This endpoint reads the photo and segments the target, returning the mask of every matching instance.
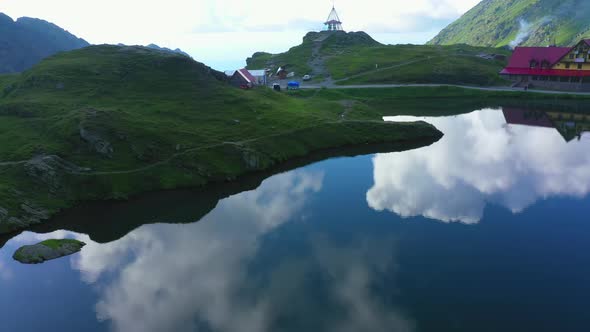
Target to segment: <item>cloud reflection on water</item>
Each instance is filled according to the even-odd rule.
[[[444,138],[431,146],[412,151],[378,155],[374,157],[374,186],[367,192],[367,200],[370,207],[379,211],[388,210],[405,217],[422,216],[446,222],[457,221],[469,224],[477,223],[482,219],[485,206],[489,203],[498,204],[517,214],[540,199],[557,196],[584,197],[590,192],[590,142],[586,140],[566,142],[555,129],[547,128],[507,125],[501,110],[487,110],[451,117],[428,118],[424,119],[445,133]],[[387,120],[405,121],[416,120],[412,117],[396,117]]]
[[[95,247],[89,247],[82,251],[76,264],[88,280],[97,281],[108,272],[112,272],[113,277],[100,292],[99,301],[96,308],[100,319],[111,321],[115,331],[190,331],[205,327],[218,331],[265,331],[271,307],[268,294],[261,294],[250,300],[239,295],[247,283],[247,265],[257,252],[260,237],[293,218],[304,206],[310,194],[321,191],[323,180],[323,173],[292,172],[268,179],[257,190],[236,195],[220,202],[217,208],[199,222],[188,225],[160,225],[144,226],[115,242]]]

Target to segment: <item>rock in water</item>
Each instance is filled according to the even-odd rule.
[[[80,251],[86,244],[83,242],[71,239],[64,239],[62,240],[47,240],[35,245],[30,245],[21,247],[14,253],[13,258],[18,261],[24,264],[36,264],[70,255]]]

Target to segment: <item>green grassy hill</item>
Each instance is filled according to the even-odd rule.
[[[499,77],[498,73],[506,65],[510,52],[500,49],[471,47],[466,45],[442,46],[416,45],[395,45],[393,46],[359,47],[353,47],[338,55],[330,57],[326,61],[327,67],[335,80],[341,80],[336,84],[381,84],[390,83],[413,84],[427,84],[431,83],[491,86],[507,84],[504,80]],[[502,55],[504,59],[486,58],[479,55]]]
[[[520,45],[541,46],[555,43],[562,46],[570,46],[583,38],[590,38],[590,22],[587,17],[590,12],[590,2],[586,0],[484,0],[456,21],[440,32],[430,43],[432,44],[445,45],[463,43],[471,45],[497,47],[509,45],[514,46]]]
[[[413,45],[383,45],[375,41],[365,33],[323,32],[321,33],[308,33],[301,44],[282,54],[257,53],[247,60],[248,68],[270,68],[275,70],[280,66],[286,65],[297,73],[314,74],[319,77],[317,81],[330,77],[338,84],[429,83],[480,85],[485,86],[507,84],[497,75],[506,64],[511,51],[504,49],[476,47],[464,45],[449,46]],[[501,55],[505,57],[499,60],[492,57],[484,58],[480,55]],[[322,37],[326,39],[318,42]]]
[[[391,124],[380,121],[378,116],[360,113],[352,122],[342,117],[345,108],[341,102],[316,98],[298,98],[274,92],[269,89],[240,90],[229,86],[224,75],[186,57],[141,47],[113,46],[104,45],[91,47],[52,56],[23,74],[0,77],[0,233],[24,228],[43,221],[61,209],[69,207],[80,201],[125,198],[133,194],[153,190],[198,186],[214,181],[228,181],[246,173],[270,168],[287,159],[304,156],[318,150],[366,143],[434,141],[442,134],[428,124]]]
[[[280,67],[284,67],[300,76],[312,73],[313,69],[310,64],[314,58],[325,54],[319,54],[328,48],[333,52],[344,51],[350,47],[368,47],[382,45],[363,32],[353,32],[347,33],[340,31],[337,32],[309,32],[303,39],[302,44],[293,47],[286,52],[278,54],[272,54],[264,52],[258,52],[246,60],[248,69],[256,69],[269,68],[275,71]]]

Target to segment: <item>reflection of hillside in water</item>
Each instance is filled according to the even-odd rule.
[[[297,170],[268,178],[256,189],[225,198],[198,223],[179,225],[162,224],[144,225],[115,241],[104,244],[94,242],[86,235],[60,231],[43,235],[27,232],[11,240],[11,246],[39,241],[55,236],[74,237],[89,243],[80,254],[72,258],[72,267],[80,272],[83,280],[96,288],[98,294],[95,310],[98,319],[109,323],[111,331],[263,331],[305,331],[311,326],[323,326],[325,331],[412,331],[413,322],[385,301],[373,288],[382,274],[395,272],[394,238],[369,239],[362,236],[349,243],[338,242],[334,237],[319,233],[298,233],[308,250],[289,247],[293,252],[285,253],[281,240],[289,240],[281,227],[303,225],[315,216],[307,208],[313,197],[323,190],[325,174],[321,171]],[[322,295],[315,294],[319,288]]]
[[[147,193],[131,199],[123,201],[90,202],[65,211],[54,218],[49,222],[32,227],[31,231],[39,233],[49,233],[59,230],[67,230],[79,233],[88,234],[92,240],[101,243],[107,243],[119,239],[142,225],[158,223],[168,223],[183,224],[196,222],[216,207],[220,200],[239,193],[255,189],[260,185],[262,181],[276,174],[288,171],[327,159],[339,157],[349,157],[383,152],[400,151],[421,147],[433,141],[415,141],[409,142],[359,145],[319,151],[311,153],[305,157],[290,160],[268,171],[258,172],[243,176],[237,181],[218,183],[213,183],[204,187],[191,190],[179,190]],[[12,238],[19,234],[0,234],[0,248]]]
[[[389,210],[405,217],[422,216],[447,222],[456,221],[467,223],[478,223],[482,218],[486,204],[502,205],[517,214],[539,200],[554,197],[585,197],[590,191],[590,142],[586,140],[574,140],[570,138],[580,137],[587,126],[587,116],[582,114],[505,109],[504,112],[488,109],[458,116],[419,118],[433,124],[446,134],[442,140],[432,146],[402,153],[381,154],[374,157],[374,186],[366,193],[369,206],[377,210]],[[392,117],[386,119],[393,121],[415,121],[416,117]],[[526,125],[507,125],[506,122]]]
[[[579,141],[585,133],[590,132],[590,114],[568,112],[556,111],[551,112],[525,109],[520,108],[504,107],[503,112],[505,119],[508,124],[521,125],[550,128],[555,128],[566,141],[569,142],[577,138]]]

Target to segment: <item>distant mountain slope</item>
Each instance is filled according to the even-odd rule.
[[[84,47],[90,45],[85,40],[78,38],[57,26],[51,23],[38,19],[24,17],[19,19],[15,22],[11,18],[4,14],[0,13],[0,73],[6,73],[19,72],[30,68],[41,60],[60,51],[66,51]]]
[[[444,29],[433,39],[428,43],[443,45],[463,43],[478,46],[493,46],[546,45],[555,43],[559,45],[573,45],[582,38],[590,36],[590,1],[586,0],[484,0],[456,21]]]

